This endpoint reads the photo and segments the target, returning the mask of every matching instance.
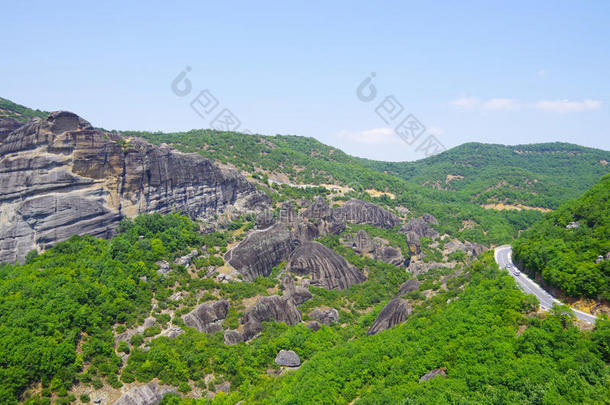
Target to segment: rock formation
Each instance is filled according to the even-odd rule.
[[[404,233],[413,232],[419,237],[437,238],[440,234],[433,228],[428,224],[433,223],[438,223],[434,217],[429,214],[425,214],[422,218],[416,218],[412,219],[407,223],[400,228],[399,232]]]
[[[293,231],[296,239],[303,243],[311,241],[319,236],[320,234],[318,227],[306,220],[298,223],[295,227]]]
[[[165,386],[160,386],[153,382],[145,385],[132,388],[120,397],[113,405],[155,405],[160,403],[164,395],[171,392],[176,392],[172,389]]]
[[[296,367],[300,366],[301,362],[299,357],[297,353],[291,350],[280,350],[277,355],[274,362],[280,366],[287,367]]]
[[[44,249],[75,234],[87,234],[106,238],[112,236],[121,219],[149,212],[169,213],[178,209],[191,216],[208,218],[231,209],[244,212],[268,207],[271,201],[267,195],[259,191],[241,175],[234,171],[222,170],[207,159],[197,154],[180,153],[164,145],[156,146],[137,138],[127,140],[118,135],[94,129],[87,121],[70,112],[54,112],[46,119],[34,118],[0,138],[0,261],[22,261],[27,252],[33,249]]]
[[[317,309],[312,312],[309,316],[320,323],[330,326],[331,325],[338,322],[339,318],[339,314],[337,310],[333,308],[324,310],[322,309]]]
[[[282,286],[284,290],[284,296],[291,298],[297,305],[301,304],[307,301],[313,297],[310,291],[304,287],[296,286],[293,278],[289,274],[285,274],[281,282]]]
[[[189,266],[192,260],[196,255],[197,257],[198,252],[196,249],[192,249],[190,253],[184,256],[180,257],[176,259],[175,264],[178,264],[187,267]]]
[[[419,289],[420,283],[417,278],[413,278],[408,280],[401,285],[399,289],[398,295],[404,295],[409,293],[410,292],[415,291]]]
[[[447,373],[446,372],[446,368],[438,368],[430,371],[420,378],[419,382],[421,383],[422,382],[427,381],[433,378],[440,377],[445,377]]]
[[[392,265],[399,266],[403,265],[405,260],[400,249],[390,246],[378,246],[375,251],[375,259],[379,260]]]
[[[304,217],[308,218],[319,219],[325,219],[329,217],[331,212],[330,208],[326,201],[324,197],[320,196],[317,196],[312,204],[306,209],[304,213]]]
[[[355,251],[361,254],[367,254],[372,252],[376,249],[372,239],[370,237],[364,230],[359,230],[356,234],[353,239],[353,244],[352,246]]]
[[[354,284],[363,283],[366,279],[362,272],[347,263],[345,259],[327,247],[317,242],[309,242],[295,249],[292,254],[288,263],[287,269],[291,272],[300,275],[310,275],[312,280],[311,284],[320,287],[328,289],[345,289]]]
[[[368,335],[373,335],[388,329],[405,321],[407,316],[411,313],[412,309],[406,301],[400,298],[394,298],[382,309],[368,331]]]
[[[234,248],[227,253],[224,259],[249,281],[253,281],[257,276],[268,276],[274,266],[278,265],[282,261],[287,259],[298,243],[287,227],[281,224],[277,224],[268,229],[251,232],[247,237]]]
[[[291,326],[301,322],[301,316],[295,303],[290,297],[273,295],[260,298],[258,302],[253,307],[249,309],[240,321],[243,325],[243,334],[244,340],[249,340],[262,330],[261,322],[266,321],[272,321],[283,322]]]
[[[222,324],[227,315],[230,306],[229,301],[224,300],[208,303],[204,303],[199,305],[192,311],[182,317],[186,325],[196,329],[200,332],[213,333],[222,330]]]
[[[368,224],[383,228],[390,228],[400,224],[400,219],[394,214],[372,203],[355,199],[351,199],[341,206],[332,210],[332,218],[338,222],[345,222],[357,224]]]
[[[292,203],[288,201],[283,203],[280,209],[279,214],[279,221],[284,224],[291,224],[297,221],[297,215]]]
[[[238,331],[234,330],[227,330],[224,334],[224,343],[227,345],[234,345],[239,343],[243,341],[244,339],[243,335]]]

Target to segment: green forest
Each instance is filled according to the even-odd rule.
[[[205,277],[205,267],[215,261],[235,235],[230,231],[201,235],[197,224],[183,216],[154,214],[123,221],[118,235],[109,241],[76,236],[40,255],[32,251],[25,264],[0,266],[0,402],[10,404],[20,400],[33,404],[86,402],[87,398],[77,398],[69,392],[75,384],[118,387],[135,381],[146,382],[155,378],[174,387],[178,393],[188,393],[194,385],[213,390],[214,386],[226,381],[231,383],[231,393],[217,393],[214,403],[349,403],[518,403],[547,403],[604,402],[610,393],[610,376],[604,362],[610,361],[610,320],[600,319],[593,331],[579,331],[561,308],[546,316],[535,315],[536,301],[517,289],[512,279],[496,267],[491,254],[486,254],[440,290],[432,271],[420,277],[421,289],[437,289],[435,297],[424,300],[421,292],[409,293],[415,308],[407,323],[370,337],[366,333],[378,313],[409,275],[404,270],[356,255],[331,237],[321,240],[360,268],[369,267],[369,281],[340,292],[309,287],[315,298],[302,305],[302,312],[321,305],[340,308],[340,324],[314,331],[302,325],[290,327],[280,323],[265,323],[262,335],[251,342],[226,347],[221,333],[209,335],[187,328],[178,316],[192,309],[196,301],[179,308],[169,296],[176,290],[217,292],[237,306],[241,299],[263,294],[278,284],[276,278],[258,279],[253,283],[218,284]],[[186,328],[186,332],[173,339],[160,335],[156,325],[126,342],[115,342],[114,335],[142,323],[152,309],[153,298],[159,307],[152,312],[162,327],[169,322]],[[173,265],[169,276],[158,275],[155,261],[164,258],[170,261],[192,248],[206,249],[211,255],[197,266],[198,274],[189,274],[183,266]],[[280,349],[295,350],[304,362],[300,369],[275,378],[266,372],[277,367],[273,358]],[[422,374],[443,366],[448,376],[419,383]],[[170,394],[164,400],[165,404],[197,402]],[[175,317],[171,320],[158,308],[176,308]],[[248,220],[226,226],[235,230],[248,228]],[[225,322],[235,327],[239,313],[232,313]],[[38,393],[20,397],[30,387],[39,387]],[[206,383],[202,377],[211,373],[217,378]],[[131,353],[127,361],[122,361],[120,353]],[[203,301],[214,297],[204,294]]]
[[[540,274],[548,284],[559,288],[567,295],[573,297],[586,297],[598,299],[610,300],[610,227],[610,175],[606,175],[594,186],[582,196],[566,203],[530,228],[513,244],[513,254],[516,261],[524,266],[531,275]]]

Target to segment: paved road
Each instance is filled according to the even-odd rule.
[[[501,269],[507,269],[508,273],[513,277],[521,288],[527,293],[535,295],[540,303],[541,308],[548,310],[555,304],[563,304],[552,296],[535,282],[528,277],[523,273],[519,271],[512,261],[512,248],[509,246],[500,246],[495,249],[494,256],[496,261]],[[578,310],[571,308],[575,316],[581,320],[590,323],[594,323],[596,318],[594,315],[588,314]]]

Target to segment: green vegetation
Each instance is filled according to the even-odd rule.
[[[124,221],[121,226],[121,234],[109,242],[89,237],[75,236],[39,256],[31,255],[24,266],[0,265],[0,403],[13,403],[29,384],[40,381],[43,388],[59,393],[64,392],[76,381],[99,383],[104,379],[111,385],[118,385],[117,375],[121,361],[115,350],[111,325],[119,323],[130,327],[142,322],[149,312],[154,291],[166,287],[167,281],[157,276],[154,262],[165,255],[171,255],[188,246],[197,246],[203,242],[197,226],[186,218],[176,215],[154,215],[138,217],[135,221]],[[141,343],[132,338],[132,343],[136,346]]]
[[[30,109],[30,108],[14,103],[11,101],[0,97],[0,118],[11,118],[23,122],[27,121],[28,118],[36,117],[45,118],[47,117],[49,113],[43,111]]]
[[[557,208],[561,202],[577,197],[595,183],[601,176],[610,172],[610,167],[603,163],[610,161],[610,152],[564,143],[553,143],[509,146],[474,143],[464,144],[438,155],[414,162],[379,162],[362,160],[364,164],[375,169],[389,172],[422,185],[449,190],[460,196],[478,204],[499,202],[509,204],[521,204],[533,207]]]
[[[337,149],[327,146],[312,138],[293,136],[267,136],[205,130],[193,130],[188,132],[172,133],[125,131],[124,136],[140,136],[155,144],[167,143],[185,152],[193,152],[250,173],[253,179],[267,184],[268,173],[285,174],[291,183],[316,185],[325,184],[347,185],[354,190],[341,199],[353,197],[392,207],[405,206],[416,216],[428,212],[436,216],[441,223],[440,230],[465,240],[486,244],[493,243],[507,243],[518,235],[518,231],[526,228],[542,217],[539,211],[498,211],[485,209],[481,205],[487,198],[473,198],[471,189],[466,189],[461,192],[422,186],[418,180],[405,176],[401,177],[401,172],[385,167],[385,162],[375,162],[352,157]],[[321,193],[327,194],[328,189],[298,188],[275,184],[264,189],[277,201],[282,201],[288,198],[310,198]],[[585,166],[596,172],[593,162],[603,168],[599,162],[598,155],[610,160],[607,152],[592,150],[582,158]],[[491,178],[487,175],[478,177],[478,168],[472,171],[474,188],[486,189]],[[372,197],[366,192],[367,188],[393,193],[396,198],[392,199],[386,196]],[[566,199],[564,193],[554,193],[550,203],[541,206],[555,206]],[[554,183],[546,189],[536,188],[530,191],[544,196],[556,190]],[[582,185],[591,185],[594,181],[589,174],[579,176]],[[506,166],[498,159],[488,164],[495,168]],[[517,172],[513,177],[512,183],[520,184],[521,175]],[[443,159],[448,152],[434,158]],[[483,149],[488,146],[493,150],[494,145],[482,145]],[[425,160],[404,165],[416,165]],[[508,175],[502,175],[499,182]],[[462,151],[467,156],[468,150]]]
[[[524,266],[530,274],[540,274],[546,282],[561,289],[568,295],[574,297],[582,296],[600,299],[610,300],[610,261],[604,257],[610,252],[610,175],[606,175],[591,189],[579,198],[564,204],[557,211],[551,213],[525,233],[514,244],[513,254],[516,261]],[[577,229],[567,226],[573,222],[577,223]],[[598,256],[602,256],[602,260],[597,260]]]
[[[156,340],[152,349],[131,365],[140,378],[147,380],[157,375],[169,382],[200,378],[202,366],[204,374],[215,367],[223,369],[235,388],[229,395],[218,395],[214,403],[233,404],[238,402],[264,404],[349,404],[414,403],[504,403],[511,404],[560,403],[605,403],[610,393],[610,374],[603,360],[608,355],[607,339],[610,321],[601,319],[593,333],[580,332],[560,307],[543,319],[526,315],[535,308],[531,299],[517,289],[511,277],[498,270],[488,254],[470,268],[470,285],[450,304],[446,304],[448,292],[442,292],[415,311],[404,324],[373,336],[356,333],[356,339],[346,339],[350,329],[324,327],[315,334],[303,326],[289,327],[268,324],[262,337],[249,345],[240,345],[224,349],[217,339],[206,337],[205,344],[197,340],[197,334],[185,334],[178,347],[162,337]],[[305,361],[299,370],[280,377],[268,377],[259,370],[274,366],[270,361],[280,348],[293,348]],[[419,379],[429,371],[441,367],[447,369],[447,376],[420,383]],[[207,400],[192,400],[167,397],[165,404],[206,403]],[[354,326],[356,332],[369,325],[374,317],[365,315]],[[139,374],[148,360],[148,374]]]

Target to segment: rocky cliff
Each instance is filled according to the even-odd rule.
[[[270,199],[248,182],[238,173],[221,169],[198,154],[183,154],[163,145],[158,147],[139,139],[125,139],[114,133],[107,133],[93,128],[87,121],[70,112],[53,112],[47,119],[35,118],[18,127],[12,122],[0,124],[3,134],[0,138],[0,262],[22,260],[29,250],[46,248],[75,234],[88,234],[101,237],[110,237],[121,219],[148,212],[168,213],[174,210],[182,211],[193,217],[209,217],[230,210],[243,211],[256,210],[270,206]]]
[[[213,333],[222,330],[222,324],[227,315],[230,305],[228,301],[224,300],[222,300],[209,303],[204,303],[197,306],[194,310],[183,316],[183,320],[187,326],[197,329],[200,332]]]
[[[400,298],[394,298],[382,309],[368,331],[368,335],[371,335],[379,333],[405,321],[407,316],[411,313],[412,309],[406,301]]]
[[[383,228],[391,228],[400,224],[400,219],[394,214],[372,203],[355,199],[351,199],[341,206],[332,210],[332,216],[335,221],[352,223],[357,224],[368,224]]]
[[[317,242],[308,242],[297,248],[292,254],[287,267],[289,271],[299,275],[310,275],[312,285],[328,289],[345,289],[354,284],[362,283],[367,279],[362,272],[349,264],[346,260],[331,249]]]
[[[287,258],[299,242],[293,236],[290,230],[285,226],[281,224],[277,224],[267,229],[253,231],[241,242],[234,248],[227,253],[224,259],[249,281],[253,281],[257,276],[267,276],[271,273],[272,268]]]
[[[279,296],[275,295],[260,298],[258,302],[250,309],[246,313],[240,321],[243,325],[243,336],[244,340],[249,340],[262,330],[262,322],[267,321],[271,321],[284,322],[288,325],[294,325],[301,322],[301,315],[293,299],[286,296]]]

